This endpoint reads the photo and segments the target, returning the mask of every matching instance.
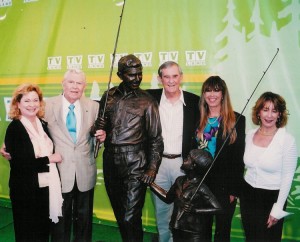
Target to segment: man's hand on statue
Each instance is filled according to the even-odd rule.
[[[106,132],[103,130],[97,130],[95,134],[96,139],[101,143],[103,143],[105,141],[106,137]]]
[[[98,117],[95,122],[93,126],[91,127],[90,134],[92,136],[96,136],[96,138],[99,134],[97,136],[97,131],[100,130],[105,130],[106,122],[105,118],[101,117]]]
[[[146,170],[141,179],[141,181],[149,185],[155,180],[156,175],[156,171],[154,170],[148,169],[150,170]]]

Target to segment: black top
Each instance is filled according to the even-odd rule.
[[[226,143],[216,159],[212,167],[205,180],[205,182],[221,203],[223,205],[221,197],[229,195],[239,196],[242,182],[243,181],[244,167],[243,157],[245,148],[245,117],[242,115],[236,125],[237,138],[233,144],[229,144],[230,139],[227,139]],[[222,122],[218,130],[216,145],[216,149],[215,156],[217,155],[221,148],[224,142],[225,138],[222,137],[223,129]],[[235,112],[236,119],[240,114]],[[197,148],[196,144],[193,148]]]
[[[38,173],[49,172],[49,160],[47,156],[45,157],[35,158],[34,149],[28,133],[23,125],[20,120],[13,120],[9,125],[6,131],[5,142],[7,152],[11,154],[10,167],[11,167],[10,174],[9,184],[10,190],[10,195],[18,199],[24,199],[35,196],[36,192],[39,188]],[[47,127],[47,123],[41,120],[42,126],[47,135],[50,137]]]

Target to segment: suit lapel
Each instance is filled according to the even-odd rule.
[[[151,94],[152,97],[154,97],[154,100],[155,98],[159,106],[161,98],[163,89],[148,89],[147,92]]]
[[[79,143],[84,136],[83,134],[86,133],[85,128],[85,124],[89,123],[88,122],[88,120],[89,114],[88,116],[89,111],[87,107],[88,107],[88,105],[85,101],[84,98],[82,98],[79,100],[81,111],[81,124],[80,131],[77,137],[77,143]]]

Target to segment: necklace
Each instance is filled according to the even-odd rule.
[[[278,128],[277,127],[274,131],[270,132],[269,133],[264,131],[260,128],[259,129],[259,133],[260,131],[261,135],[266,136],[272,136],[277,132]]]
[[[218,115],[218,117],[208,118],[207,120],[208,124],[212,125],[213,124],[217,122],[219,117]],[[209,118],[210,119],[214,119],[214,121],[210,122]]]

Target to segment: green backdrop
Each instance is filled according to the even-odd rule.
[[[121,55],[134,53],[143,61],[144,69],[143,88],[154,88],[159,86],[156,76],[157,67],[166,60],[173,60],[179,62],[184,72],[183,89],[199,94],[202,82],[210,75],[220,75],[228,85],[235,111],[241,112],[248,101],[244,114],[247,118],[247,130],[253,127],[250,117],[251,109],[255,101],[262,92],[271,91],[281,94],[286,100],[290,115],[287,129],[296,137],[299,151],[300,139],[300,130],[297,124],[300,119],[299,97],[300,79],[299,65],[300,61],[300,0],[152,0],[127,0],[124,12],[117,49],[116,64]],[[110,69],[111,57],[114,47],[123,1],[115,0],[0,0],[0,143],[3,143],[6,128],[9,122],[6,115],[9,105],[10,98],[15,87],[21,83],[28,82],[40,84],[46,98],[61,93],[61,81],[63,73],[70,67],[79,67],[87,73],[88,85],[85,95],[98,100],[106,89]],[[300,217],[299,207],[300,201],[300,170],[298,166],[288,201],[288,211],[294,213],[286,219],[283,238],[300,241],[300,230],[296,227]],[[111,208],[107,198],[103,182],[101,154],[98,159],[98,176],[95,197],[94,214],[99,221],[114,220]],[[0,157],[0,197],[8,198],[9,163]],[[152,201],[148,191],[145,204],[143,221],[146,229],[155,231],[155,222]],[[240,222],[239,209],[237,209],[233,222],[232,237],[243,239],[243,235]],[[254,94],[249,101],[251,94],[278,49],[279,53]],[[118,85],[119,81],[114,68],[112,85]]]

